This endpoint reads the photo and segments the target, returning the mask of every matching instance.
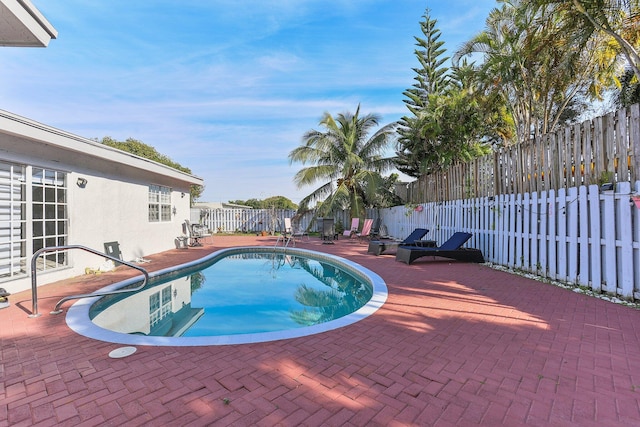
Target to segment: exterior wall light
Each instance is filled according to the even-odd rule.
[[[82,177],[79,177],[76,182],[79,188],[85,188],[87,184],[88,180]]]

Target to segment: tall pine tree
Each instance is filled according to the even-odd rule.
[[[428,148],[425,143],[419,123],[421,113],[429,106],[429,96],[433,94],[444,94],[447,90],[450,83],[448,76],[449,68],[443,65],[450,58],[442,56],[446,53],[443,41],[439,41],[441,34],[440,30],[436,27],[437,20],[430,18],[428,8],[420,24],[424,38],[415,37],[417,47],[414,52],[420,65],[412,70],[417,74],[414,78],[415,82],[412,87],[402,93],[406,98],[404,102],[412,115],[402,117],[399,121],[397,148],[397,166],[398,170],[412,177],[419,177],[424,171],[423,159],[427,157],[426,152]]]

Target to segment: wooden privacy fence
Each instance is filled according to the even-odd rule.
[[[544,136],[530,143],[505,147],[491,154],[464,164],[457,164],[443,172],[423,176],[408,185],[407,200],[416,203],[496,196],[502,194],[518,194],[548,191],[607,182],[633,182],[640,179],[640,103]]]
[[[417,226],[431,229],[427,237],[441,243],[456,231],[470,232],[474,236],[465,246],[481,249],[487,261],[517,269],[547,278],[590,288],[595,291],[614,294],[626,299],[640,299],[640,210],[632,200],[632,195],[640,193],[640,180],[632,188],[630,181],[618,183],[615,190],[601,192],[599,185],[593,185],[521,194],[509,194],[444,202],[423,203],[421,211],[408,210],[405,206],[382,210],[382,220],[393,236],[404,237]]]

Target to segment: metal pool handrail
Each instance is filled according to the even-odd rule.
[[[149,279],[149,274],[145,269],[139,266],[93,249],[80,245],[65,245],[63,246],[57,246],[41,248],[34,253],[31,262],[32,301],[32,313],[27,317],[39,317],[38,308],[37,295],[36,260],[42,253],[55,251],[73,249],[80,249],[109,259],[135,269],[141,271],[144,276],[142,283],[139,287],[128,289],[123,289],[111,291],[86,294],[71,295],[63,298],[55,305],[54,310],[49,314],[60,314],[62,311],[59,306],[67,300],[124,293],[133,292],[143,289],[146,285]]]

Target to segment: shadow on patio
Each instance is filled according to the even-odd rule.
[[[372,316],[345,328],[301,338],[266,343],[208,347],[138,347],[138,352],[124,359],[110,359],[107,354],[119,345],[84,338],[67,329],[63,315],[29,319],[20,306],[30,309],[30,292],[11,296],[12,306],[0,311],[1,362],[3,382],[0,391],[0,425],[100,425],[105,423],[135,425],[511,425],[626,425],[640,422],[637,388],[640,384],[639,311],[479,265],[423,258],[412,265],[396,263],[393,255],[368,256],[366,245],[339,241],[334,245],[323,245],[315,239],[297,246],[345,257],[378,273],[390,287],[387,303]],[[211,246],[148,256],[154,269],[196,258],[218,248],[241,245],[273,245],[275,238],[250,236],[242,237],[215,237]],[[59,297],[79,290],[86,292],[133,273],[119,272],[85,277],[41,287],[41,313],[48,313]]]

